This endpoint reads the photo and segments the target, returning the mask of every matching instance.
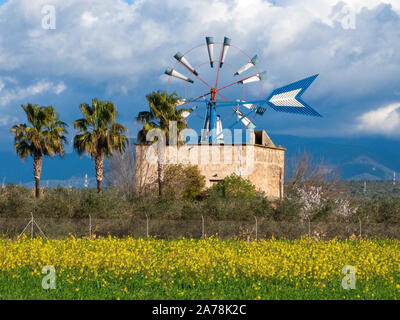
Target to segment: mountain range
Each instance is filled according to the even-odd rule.
[[[382,137],[342,138],[316,138],[300,137],[284,135],[271,135],[270,135],[275,144],[281,145],[287,149],[286,155],[286,159],[290,159],[300,152],[307,152],[315,159],[323,159],[328,166],[338,168],[342,178],[346,180],[392,180],[395,172],[398,177],[400,170],[400,141]]]
[[[342,138],[316,138],[270,134],[270,136],[276,145],[280,145],[287,149],[285,158],[289,160],[297,154],[306,152],[316,159],[323,159],[327,166],[338,168],[343,179],[348,180],[392,180],[394,171],[400,177],[400,141],[382,137]],[[61,158],[44,158],[41,183],[44,186],[54,187],[60,185],[75,187],[84,187],[85,175],[88,174],[88,183],[90,187],[95,186],[95,174],[93,161],[87,156],[80,157],[75,153],[69,153]],[[33,186],[33,167],[32,160],[28,158],[26,162],[22,162],[13,151],[0,151],[0,180],[6,183],[24,184],[29,187]]]

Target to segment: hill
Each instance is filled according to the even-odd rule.
[[[316,138],[269,134],[276,145],[281,145],[287,149],[286,158],[289,160],[299,152],[307,152],[315,159],[323,158],[328,166],[332,168],[336,167],[340,170],[342,178],[346,180],[392,180],[394,170],[399,178],[400,175],[400,141],[382,137],[346,138]],[[42,180],[45,186],[47,182],[51,186],[61,185],[83,186],[84,177],[87,173],[91,184],[95,175],[93,161],[86,156],[80,157],[75,153],[68,153],[62,158],[45,158],[43,162]],[[7,182],[27,184],[33,182],[32,160],[28,159],[24,164],[12,151],[1,151],[0,156],[0,178]]]

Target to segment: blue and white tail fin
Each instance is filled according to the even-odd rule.
[[[305,91],[318,76],[318,74],[305,79],[301,80],[280,88],[274,90],[271,94],[267,99],[266,102],[270,107],[276,111],[280,112],[293,113],[307,115],[311,116],[322,117],[318,112],[313,109],[305,102],[301,98],[301,97]]]

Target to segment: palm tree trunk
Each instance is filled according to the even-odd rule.
[[[104,153],[99,153],[95,158],[95,168],[96,172],[97,188],[98,193],[101,193],[102,189],[101,188],[101,183],[103,178],[104,160]]]
[[[38,198],[40,197],[40,181],[42,166],[42,155],[40,154],[34,154],[34,158],[33,165],[34,169],[35,187],[35,197]]]

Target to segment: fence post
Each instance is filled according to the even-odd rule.
[[[308,236],[310,239],[311,235],[311,226],[310,217],[308,220]]]
[[[255,232],[256,236],[255,237],[257,242],[258,238],[258,222],[256,216],[254,216],[255,220]]]
[[[30,224],[31,226],[31,239],[33,239],[34,230],[34,226],[35,224],[41,234],[47,239],[46,235],[44,233],[34,219],[32,212],[30,212],[31,216],[31,218],[30,220],[21,233],[18,237],[17,240],[19,240],[21,236],[22,236],[29,226]]]
[[[92,223],[91,216],[89,213],[89,238],[92,239],[92,230],[91,232],[92,228]]]
[[[360,217],[359,219],[359,235],[361,238],[362,234],[362,223]]]
[[[202,220],[202,239],[204,239],[204,219],[203,215],[201,216]]]
[[[31,211],[31,239],[33,239],[34,227],[33,221],[34,221],[33,215]]]
[[[146,215],[146,236],[148,239],[149,235],[149,219],[147,213]]]

